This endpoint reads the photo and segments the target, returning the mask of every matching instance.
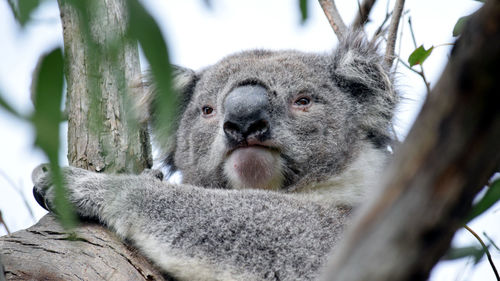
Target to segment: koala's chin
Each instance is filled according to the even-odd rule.
[[[262,146],[248,146],[238,148],[231,152],[227,158],[224,165],[224,172],[230,182],[232,187],[238,189],[247,189],[247,188],[276,190],[282,187],[284,177],[282,172],[283,168],[283,164],[279,152],[273,150]]]

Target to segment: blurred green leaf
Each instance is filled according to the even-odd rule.
[[[469,16],[465,16],[458,19],[453,29],[452,35],[455,37],[459,36],[462,32],[465,25],[468,21],[470,17],[470,14]]]
[[[178,110],[178,98],[173,89],[172,80],[172,71],[169,60],[167,46],[159,27],[152,17],[137,0],[129,0],[128,4],[130,18],[128,32],[130,37],[137,40],[140,44],[147,59],[150,65],[152,75],[154,79],[155,85],[158,92],[158,103],[154,105],[158,120],[165,124],[168,122],[173,122]]]
[[[466,223],[472,220],[478,216],[482,214],[487,210],[493,205],[500,200],[500,179],[498,179],[492,183],[488,188],[486,192],[482,198],[473,206],[471,211],[469,215],[466,219]]]
[[[306,0],[299,0],[299,6],[301,14],[301,23],[304,24],[308,17],[308,1]]]
[[[432,52],[434,48],[433,46],[431,47],[427,50],[421,44],[421,46],[414,50],[410,55],[408,59],[410,66],[413,66],[419,64],[421,65],[430,55]]]
[[[66,191],[63,185],[63,180],[58,161],[59,141],[59,127],[62,116],[61,108],[63,88],[63,57],[61,48],[57,48],[45,56],[40,59],[38,71],[35,75],[34,79],[35,85],[35,93],[34,104],[35,110],[32,117],[32,121],[36,132],[35,145],[42,149],[49,159],[51,171],[55,188],[55,205],[61,220],[62,225],[66,228],[70,228],[76,225],[76,217],[70,204],[66,198]]]
[[[39,0],[8,0],[8,3],[17,21],[23,26],[29,21],[32,13],[39,6],[41,1]]]
[[[477,264],[485,254],[485,252],[482,248],[474,246],[468,246],[466,247],[450,248],[443,258],[443,260],[454,260],[468,257],[472,257],[474,259],[474,263]]]

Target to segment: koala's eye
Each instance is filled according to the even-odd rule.
[[[213,114],[214,110],[213,108],[207,105],[206,105],[202,107],[202,112],[203,116],[207,117]]]
[[[311,102],[310,98],[308,97],[301,97],[294,101],[294,106],[300,107],[304,107],[308,106]]]

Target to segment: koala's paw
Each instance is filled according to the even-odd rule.
[[[164,174],[159,170],[153,169],[146,169],[140,174],[143,175],[150,176],[160,180],[161,182],[164,178]]]
[[[55,187],[54,186],[52,174],[49,164],[41,164],[34,169],[32,173],[32,180],[34,185],[33,190],[33,194],[38,204],[47,210],[54,212]],[[74,204],[76,200],[74,190],[76,187],[75,183],[78,178],[82,178],[90,172],[85,170],[72,167],[61,168],[62,179],[67,189],[70,199]]]
[[[32,177],[32,181],[34,185],[33,190],[33,194],[36,200],[40,206],[49,211],[53,211],[53,206],[51,206],[51,202],[53,202],[54,198],[54,193],[49,165],[47,164],[41,164],[34,169],[31,176]]]

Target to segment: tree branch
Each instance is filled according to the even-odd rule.
[[[403,10],[404,6],[404,0],[397,0],[394,8],[392,14],[391,22],[390,22],[387,41],[385,57],[385,62],[388,67],[391,67],[395,57],[394,53],[397,36],[398,27]]]
[[[359,11],[357,16],[352,25],[353,29],[357,29],[362,28],[363,25],[368,21],[369,17],[369,15],[376,1],[377,0],[364,0],[359,7]]]
[[[57,221],[54,216],[49,214],[44,217],[35,225],[27,229],[0,238],[0,252],[5,269],[7,280],[111,280],[115,281],[128,280],[153,280],[160,281],[165,280],[161,273],[150,264],[146,259],[124,244],[112,232],[97,224],[84,223],[74,230],[77,238],[70,238],[66,232]]]
[[[497,281],[500,281],[500,276],[496,268],[490,253],[487,246],[486,245],[482,240],[479,235],[468,226],[464,224],[464,228],[470,232],[478,241],[481,245],[487,256],[488,261],[495,275]]]
[[[500,20],[500,1],[488,1],[469,22],[451,54],[450,60],[439,81],[428,97],[417,120],[404,143],[400,146],[382,182],[383,191],[362,209],[345,235],[346,239],[336,250],[327,272],[328,280],[354,281],[359,280],[385,281],[398,280],[426,280],[431,269],[446,251],[456,230],[461,227],[464,218],[471,208],[471,201],[500,164],[500,151],[497,146],[500,135],[500,113],[498,109],[500,86],[497,80],[500,75]]]
[[[347,28],[338,11],[335,4],[334,0],[319,0],[319,3],[323,10],[332,28],[339,39],[344,37],[345,33],[347,32]]]

